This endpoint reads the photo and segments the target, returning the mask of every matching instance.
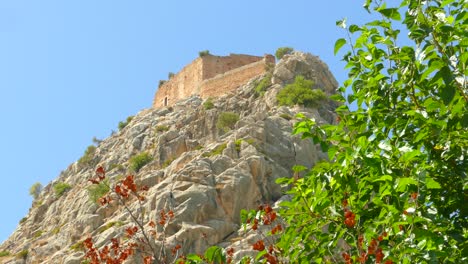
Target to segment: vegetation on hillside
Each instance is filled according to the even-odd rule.
[[[281,47],[277,49],[275,53],[275,57],[279,60],[283,58],[285,56],[283,55],[291,54],[294,50],[293,48],[289,47]]]
[[[40,192],[41,192],[43,187],[41,183],[40,182],[36,182],[30,187],[29,192],[29,193],[33,198],[35,201],[39,196]]]
[[[292,106],[297,105],[308,107],[317,107],[318,103],[326,99],[326,95],[322,90],[318,89],[313,89],[314,85],[314,82],[306,79],[302,75],[297,75],[293,83],[286,85],[277,95],[278,105]]]

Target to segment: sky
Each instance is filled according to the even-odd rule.
[[[20,219],[27,215],[32,202],[28,188],[37,181],[45,186],[81,156],[94,137],[101,139],[108,137],[119,122],[150,106],[159,81],[166,78],[169,72],[176,72],[197,57],[199,51],[206,50],[215,55],[226,55],[236,53],[256,55],[273,54],[278,47],[287,46],[319,56],[329,67],[339,82],[345,81],[346,73],[341,58],[333,55],[334,44],[337,39],[345,36],[343,30],[336,27],[335,21],[347,17],[349,22],[358,24],[371,19],[362,6],[363,1],[336,0],[329,1],[294,0],[284,1],[248,0],[226,1],[187,1],[175,0],[169,1],[147,0],[130,1],[118,0],[48,0],[34,1],[16,0],[12,1],[0,0],[0,177],[2,184],[0,195],[0,242],[5,240],[16,228]]]

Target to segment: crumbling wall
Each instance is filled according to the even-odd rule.
[[[271,54],[264,57],[246,55],[232,54],[229,56],[217,56],[209,55],[198,58],[184,68],[165,83],[158,88],[153,101],[153,107],[156,108],[173,105],[178,101],[197,94],[203,98],[220,96],[229,92],[237,88],[252,78],[265,73],[266,69],[266,64],[275,63],[275,59]]]
[[[216,77],[203,81],[200,86],[200,96],[203,98],[213,97],[217,97],[228,93],[236,89],[242,85],[247,83],[249,80],[266,72],[267,60],[263,59],[263,60],[246,65],[216,76]]]
[[[186,98],[194,94],[198,94],[200,92],[197,89],[202,81],[203,71],[203,62],[202,58],[198,58],[190,64],[184,67],[180,72],[176,74],[165,83],[159,87],[155,95],[153,102],[153,107],[156,108],[165,106],[169,106],[174,104],[181,99]]]

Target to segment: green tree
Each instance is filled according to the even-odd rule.
[[[36,182],[30,187],[29,192],[29,193],[33,198],[35,201],[39,196],[39,195],[43,188],[42,184],[40,182]]]
[[[317,106],[318,102],[326,99],[326,95],[322,90],[318,89],[313,89],[314,83],[313,81],[305,79],[302,75],[298,75],[293,83],[287,85],[277,94],[277,98],[279,105],[284,105],[288,106],[299,105],[307,107],[313,107]]]
[[[287,54],[291,54],[294,50],[293,48],[289,47],[281,47],[277,49],[275,53],[275,57],[279,60],[283,58],[283,56]]]
[[[344,103],[337,108],[338,125],[319,125],[313,120],[304,119],[295,125],[295,133],[319,143],[330,159],[319,162],[312,170],[296,165],[295,170],[305,176],[298,179],[281,179],[280,183],[292,185],[292,201],[284,203],[281,214],[289,225],[277,245],[293,263],[466,263],[468,259],[468,219],[466,202],[468,198],[468,150],[467,63],[468,2],[449,0],[442,1],[432,0],[425,1],[405,0],[395,7],[387,6],[384,1],[366,0],[364,8],[380,18],[363,25],[346,25],[346,20],[336,23],[347,31],[348,39],[339,39],[335,45],[335,54],[348,42],[351,49],[343,56],[350,78],[345,81],[334,98]],[[397,42],[402,25],[408,31],[409,45],[400,47]],[[356,109],[350,109],[350,104],[356,104]]]

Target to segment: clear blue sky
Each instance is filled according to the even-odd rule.
[[[213,54],[243,53],[257,55],[274,52],[279,46],[289,46],[318,55],[327,63],[339,81],[343,81],[346,77],[340,57],[333,57],[333,46],[336,39],[344,35],[335,25],[335,21],[347,16],[351,22],[358,23],[369,19],[369,15],[361,8],[363,1],[314,1],[308,0],[268,1],[264,0],[210,1],[164,1],[82,0],[76,1],[51,0],[31,1],[0,1],[0,158],[2,187],[0,193],[1,218],[0,223],[0,242],[7,238],[15,229],[20,219],[26,215],[33,199],[28,194],[29,187],[35,182],[40,181],[44,186],[59,175],[60,171],[79,158],[94,136],[101,138],[107,137],[120,120],[150,106],[159,80],[167,78],[168,72],[176,72],[199,55],[198,51],[208,49]]]

